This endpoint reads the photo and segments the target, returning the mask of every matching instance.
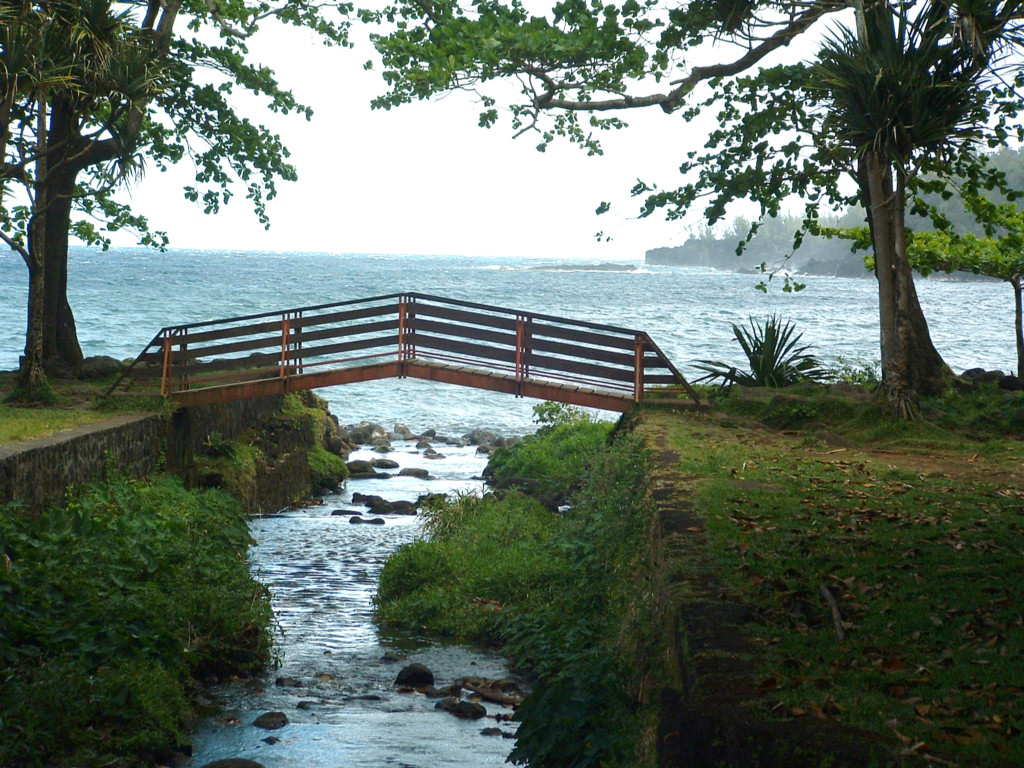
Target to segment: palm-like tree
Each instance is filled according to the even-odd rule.
[[[931,341],[919,303],[908,258],[905,218],[909,185],[919,171],[941,164],[963,152],[975,151],[988,122],[987,89],[1003,57],[1019,47],[1020,1],[970,0],[963,2],[862,2],[858,1],[857,33],[844,29],[833,34],[823,46],[812,72],[812,92],[817,92],[829,110],[823,124],[841,162],[855,163],[862,201],[868,213],[878,278],[884,384],[900,415],[912,414],[913,392],[933,389],[947,369]]]

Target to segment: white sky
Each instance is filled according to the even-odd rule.
[[[316,112],[310,123],[300,116],[279,117],[254,108],[245,113],[282,135],[300,177],[296,183],[279,182],[277,198],[270,203],[271,229],[265,232],[252,212],[241,188],[219,216],[205,216],[197,205],[184,200],[180,191],[194,172],[187,160],[167,174],[152,168],[130,193],[135,207],[147,215],[153,228],[167,230],[173,247],[257,250],[399,253],[642,260],[646,249],[685,242],[687,225],[658,218],[635,219],[639,204],[628,195],[637,178],[673,186],[681,180],[676,170],[686,151],[703,145],[706,132],[656,108],[622,114],[631,127],[602,135],[606,155],[596,158],[565,142],[555,142],[544,154],[535,150],[540,135],[528,134],[513,141],[510,120],[488,130],[477,127],[478,106],[467,93],[387,111],[371,111],[368,101],[386,90],[378,71],[364,72],[363,63],[374,53],[365,40],[354,49],[324,48],[304,31],[275,31],[252,45],[254,59],[274,69],[281,83]],[[605,199],[613,204],[611,212],[596,217],[595,208]],[[613,237],[611,243],[597,242],[593,235],[600,230]],[[115,245],[132,245],[131,239],[118,238]]]

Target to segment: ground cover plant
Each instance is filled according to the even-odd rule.
[[[0,510],[0,765],[13,766],[151,765],[185,743],[191,709],[188,696],[196,680],[211,675],[245,674],[263,668],[270,656],[270,609],[267,591],[251,577],[244,554],[250,542],[246,520],[237,501],[221,491],[186,491],[175,478],[160,478],[148,483],[117,479],[80,488],[70,494],[67,505],[31,518],[14,503]]]
[[[964,766],[1024,765],[1024,669],[1019,660],[1024,643],[1024,580],[1020,579],[1021,537],[1024,526],[1024,444],[1011,426],[998,427],[1024,406],[1021,395],[995,391],[951,392],[923,403],[923,421],[910,423],[886,419],[870,395],[821,387],[796,395],[759,396],[737,390],[707,414],[648,414],[662,422],[681,458],[676,483],[687,489],[704,521],[720,577],[730,593],[753,607],[758,618],[753,642],[762,648],[763,665],[758,671],[759,709],[765,718],[814,717],[841,721],[890,735],[912,754],[938,756]]]
[[[520,729],[511,760],[521,764],[572,767],[630,765],[643,746],[636,738],[644,723],[635,670],[637,638],[644,637],[644,583],[647,529],[652,511],[644,490],[645,458],[636,441],[626,434],[610,445],[606,437],[611,425],[601,425],[602,439],[592,440],[596,425],[580,413],[561,411],[556,423],[503,454],[499,462],[519,475],[528,466],[547,467],[534,459],[540,455],[567,457],[579,471],[570,509],[559,515],[517,490],[502,496],[468,496],[436,503],[426,513],[426,538],[399,549],[383,568],[376,603],[379,621],[497,645],[536,680],[535,691],[519,709]]]

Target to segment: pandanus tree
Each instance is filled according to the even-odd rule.
[[[49,222],[69,211],[76,197],[102,198],[132,169],[138,134],[127,121],[134,104],[149,97],[154,79],[136,38],[126,32],[123,15],[110,13],[109,3],[86,0],[82,2],[5,3],[0,10],[0,151],[4,160],[0,174],[0,239],[23,257],[30,273],[25,354],[22,359],[18,392],[28,399],[45,398],[48,391],[44,371],[47,314],[45,310],[47,256],[53,248],[51,238],[63,236],[66,250],[67,232],[54,232]],[[67,183],[69,168],[75,161],[75,147],[61,114],[72,104],[94,98],[101,93],[107,98],[106,109],[96,110],[87,129],[116,136],[117,152],[110,153],[109,163],[95,174],[92,187],[84,192]],[[22,202],[8,206],[20,189]]]
[[[487,86],[502,79],[519,83],[518,96],[508,102],[516,135],[537,130],[543,146],[561,136],[599,152],[598,130],[626,127],[619,114],[653,107],[688,121],[712,114],[717,124],[703,143],[664,148],[686,177],[676,189],[641,181],[634,188],[644,216],[660,212],[675,220],[701,210],[708,225],[716,223],[737,200],[754,201],[763,217],[777,215],[797,198],[803,202],[803,227],[793,235],[796,248],[806,231],[817,232],[820,215],[857,201],[865,204],[877,263],[883,389],[900,415],[911,415],[915,394],[940,388],[946,367],[931,341],[907,261],[905,216],[926,176],[941,183],[959,174],[984,187],[1000,183],[979,158],[979,149],[1004,143],[1023,104],[1018,94],[1023,0],[694,0],[685,5],[657,0],[613,2],[570,0],[555,3],[548,15],[532,15],[519,0],[461,5],[451,0],[400,0],[381,12],[364,14],[385,27],[375,38],[391,89],[375,103],[385,108],[455,90],[469,90],[482,94],[481,125],[491,126],[499,119],[498,98]],[[797,55],[783,53],[792,43],[801,45]]]

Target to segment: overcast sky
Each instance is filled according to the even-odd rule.
[[[252,47],[257,59],[275,70],[281,83],[316,112],[311,122],[299,116],[282,117],[251,109],[248,114],[280,133],[291,152],[300,180],[278,185],[279,196],[268,206],[273,226],[266,232],[249,209],[243,189],[219,216],[205,216],[196,204],[185,201],[180,191],[194,171],[187,161],[166,174],[152,167],[130,193],[135,206],[149,216],[152,227],[169,232],[172,247],[344,252],[441,254],[642,260],[647,249],[681,243],[687,238],[686,224],[635,218],[638,205],[628,194],[637,177],[673,185],[680,179],[675,170],[687,150],[702,145],[706,131],[655,109],[625,115],[631,127],[604,135],[605,156],[589,157],[577,147],[558,142],[542,154],[535,149],[540,136],[531,133],[515,140],[508,120],[489,130],[477,127],[478,105],[464,93],[388,111],[371,111],[369,99],[385,91],[379,70],[366,72],[362,65],[373,53],[365,40],[354,49],[326,49],[305,32],[288,30],[262,36]],[[604,200],[614,203],[611,212],[598,217],[594,210]],[[593,235],[600,230],[613,237],[611,243],[599,243]]]

